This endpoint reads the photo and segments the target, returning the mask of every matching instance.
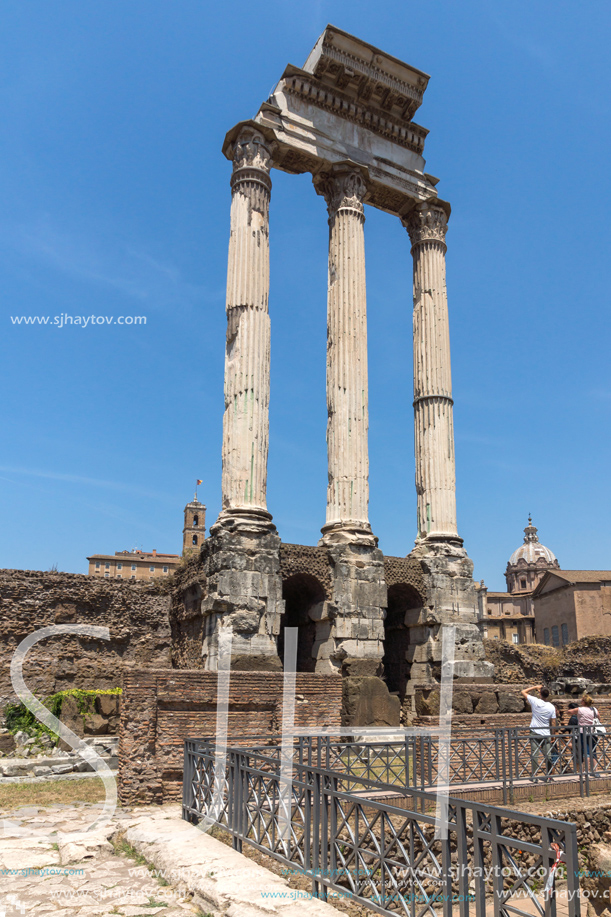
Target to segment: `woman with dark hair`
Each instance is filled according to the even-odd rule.
[[[596,766],[596,746],[599,740],[594,731],[595,719],[597,722],[599,715],[597,710],[593,705],[593,701],[590,695],[584,694],[582,698],[581,703],[577,710],[577,721],[580,728],[580,734],[582,758],[589,754],[590,760],[590,770],[592,775],[595,775]]]
[[[570,702],[567,707],[567,711],[570,715],[567,723],[559,730],[566,735],[565,744],[566,751],[570,748],[570,756],[576,766],[579,764],[580,757],[582,756],[581,744],[577,744],[581,742],[581,737],[577,731],[578,721],[577,713],[579,706],[576,702]]]

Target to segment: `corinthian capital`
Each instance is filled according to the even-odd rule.
[[[340,209],[353,209],[364,215],[364,198],[367,190],[367,186],[359,169],[343,168],[317,176],[314,181],[316,191],[324,197],[327,203],[329,216],[333,217]]]
[[[233,147],[233,166],[234,172],[243,168],[250,168],[259,169],[269,173],[272,163],[272,146],[261,133],[250,127],[246,127],[240,133]]]
[[[439,241],[445,244],[448,218],[446,212],[440,205],[433,202],[419,204],[403,218],[402,222],[408,232],[412,245],[428,241]]]

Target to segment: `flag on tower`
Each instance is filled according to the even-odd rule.
[[[197,479],[196,482],[196,486],[202,485],[203,481],[202,479]]]

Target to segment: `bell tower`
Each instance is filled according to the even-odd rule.
[[[205,539],[205,522],[206,506],[195,497],[194,499],[185,506],[184,513],[183,544],[183,557],[200,551]]]

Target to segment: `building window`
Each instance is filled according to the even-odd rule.
[[[526,580],[521,580],[521,587],[522,589],[526,589],[527,588],[527,584]]]
[[[498,635],[495,635],[494,638],[496,640],[500,639],[499,638]]]
[[[154,572],[155,568],[154,566],[150,566],[149,568],[149,572]]]
[[[168,573],[168,566],[164,566],[163,569],[163,573]]]
[[[106,577],[110,577],[110,573],[109,572],[105,572],[104,575]]]
[[[552,645],[557,648],[560,644],[559,635],[559,630],[557,625],[553,625],[551,629],[552,637]]]
[[[193,526],[196,527],[198,526],[198,516],[196,513],[193,517]]]
[[[569,643],[568,626],[565,622],[561,626],[562,643],[565,645]]]
[[[488,611],[488,615],[492,615],[492,609],[491,609],[486,610]]]
[[[110,570],[110,565],[111,564],[107,563],[106,562],[105,567],[106,570]]]
[[[192,543],[193,545],[197,545],[198,543],[198,537],[197,535],[193,535],[192,539]]]
[[[550,643],[550,639],[549,630],[548,628],[544,628],[544,641],[545,645],[549,645]]]
[[[130,577],[131,580],[135,580],[136,578],[136,576],[132,574]]]
[[[95,569],[98,570],[100,569],[100,564],[101,563],[97,562],[95,564]]]
[[[137,568],[135,564],[133,564],[132,563],[131,568],[132,571],[136,571]]]
[[[485,639],[488,635],[488,629],[485,625],[483,628],[483,636]]]
[[[513,644],[519,644],[519,635],[516,633],[515,632],[512,636],[512,640]]]
[[[117,564],[117,568],[118,570],[122,570],[122,564]]]
[[[121,575],[120,573],[116,575],[116,579],[117,578],[121,579],[122,577],[122,573]]]

